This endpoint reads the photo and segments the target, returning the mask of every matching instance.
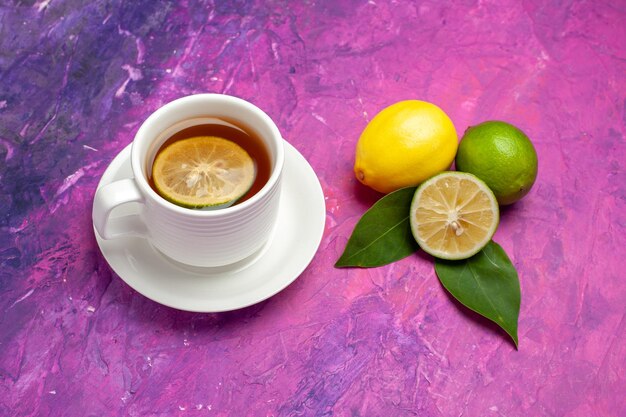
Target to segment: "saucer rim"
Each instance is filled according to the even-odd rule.
[[[315,187],[307,194],[311,195],[311,201],[318,199],[322,209],[318,220],[319,224],[315,234],[311,233],[311,238],[314,242],[306,253],[300,257],[302,261],[291,274],[286,274],[278,281],[274,287],[269,286],[269,291],[263,292],[254,296],[249,296],[250,290],[244,290],[239,293],[244,299],[238,303],[232,301],[237,298],[229,298],[227,304],[221,303],[212,305],[196,300],[192,304],[175,302],[165,297],[160,297],[150,290],[148,295],[145,287],[140,290],[136,284],[137,280],[147,279],[141,277],[132,279],[128,277],[128,271],[124,271],[124,267],[129,267],[128,259],[115,258],[104,246],[104,241],[94,228],[94,233],[99,250],[107,264],[124,283],[143,296],[159,304],[183,311],[207,313],[216,313],[236,310],[248,307],[266,300],[281,292],[299,278],[310,264],[317,253],[324,234],[326,223],[325,197],[318,177],[306,158],[292,145],[283,139],[285,150],[285,166],[288,158],[298,158],[297,164],[302,164],[303,168],[310,177],[309,180],[313,180],[309,186]],[[97,187],[105,185],[105,178],[110,170],[120,171],[126,164],[130,164],[130,155],[131,143],[119,152],[106,168],[101,177]],[[254,270],[255,264],[270,252],[272,244],[272,239],[278,238],[273,232],[261,255],[244,270]],[[120,238],[128,248],[138,244],[152,246],[147,240],[139,238]],[[154,254],[171,265],[173,264],[162,254],[152,247]],[[186,275],[190,274],[199,275],[195,272],[186,271],[182,268],[177,267],[181,274]],[[214,276],[214,272],[209,273],[212,268],[206,268],[207,272],[204,277]],[[235,275],[242,273],[240,269],[231,273]],[[135,243],[132,244],[125,239],[135,239]],[[252,294],[259,289],[253,289]],[[116,174],[111,172],[109,176]]]

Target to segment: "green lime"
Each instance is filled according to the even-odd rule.
[[[156,157],[153,165],[152,176],[156,189],[161,196],[173,203],[187,208],[226,207],[241,198],[251,187],[255,178],[255,163],[245,150],[235,143],[229,140],[212,136],[200,136],[181,140],[173,143],[160,151]]]
[[[510,124],[500,121],[487,121],[467,129],[460,143],[455,162],[457,170],[474,174],[488,185],[494,193],[500,205],[506,205],[511,204],[519,200],[529,192],[535,181],[537,175],[538,165],[537,154],[531,141],[521,130]]]

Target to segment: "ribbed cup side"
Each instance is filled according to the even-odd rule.
[[[178,211],[168,211],[162,206],[149,201],[146,205],[144,216],[153,245],[166,255],[180,262],[197,266],[219,266],[236,262],[252,254],[262,246],[268,239],[276,220],[280,196],[280,180],[254,204],[209,212],[204,216],[198,212],[182,213]]]
[[[156,111],[144,122],[136,134],[131,153],[131,165],[139,186],[146,198],[143,215],[153,245],[166,255],[180,262],[198,266],[221,266],[241,260],[258,250],[268,239],[276,220],[280,194],[280,177],[284,160],[283,141],[277,128],[268,115],[252,104],[238,98],[219,94],[199,94],[181,98],[167,104]],[[194,211],[171,206],[159,197],[149,186],[146,180],[154,155],[161,144],[161,136],[168,137],[170,128],[179,124],[208,117],[232,121],[239,125],[248,127],[263,139],[272,160],[272,173],[265,187],[250,199],[237,206],[209,212]]]

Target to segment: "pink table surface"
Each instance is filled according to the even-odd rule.
[[[223,2],[189,2],[41,0],[3,3],[0,15],[0,415],[33,416],[557,416],[626,416],[626,396],[626,252],[626,111],[626,5],[620,1],[417,1]],[[100,177],[114,156],[131,141],[141,122],[154,110],[176,97],[199,92],[220,92],[243,97],[265,110],[276,122],[285,138],[307,158],[319,177],[326,199],[326,227],[320,248],[307,270],[281,294],[252,307],[224,314],[192,314],[161,306],[135,292],[113,273],[98,250],[91,227],[91,200]],[[520,127],[532,138],[539,155],[539,178],[529,196],[504,212],[495,238],[509,254],[519,272],[523,297],[519,322],[518,352],[499,329],[456,304],[437,281],[430,258],[419,253],[393,265],[374,269],[337,269],[333,267],[359,217],[380,195],[359,185],[352,172],[355,144],[366,123],[383,107],[406,98],[435,102],[450,115],[459,133],[482,120],[503,119]]]

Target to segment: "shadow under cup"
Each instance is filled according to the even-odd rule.
[[[250,103],[234,97],[215,94],[201,94],[182,98],[167,104],[151,115],[140,128],[133,142],[131,153],[131,163],[136,185],[143,197],[143,206],[140,216],[147,231],[147,237],[155,248],[172,259],[184,264],[202,267],[222,266],[235,263],[253,255],[266,243],[276,222],[284,157],[283,141],[277,127],[265,113]],[[267,182],[254,194],[244,201],[230,207],[211,210],[188,209],[174,204],[161,197],[150,185],[149,181],[155,156],[164,143],[174,135],[184,129],[203,124],[222,124],[236,128],[254,136],[262,141],[270,160],[270,173]]]

